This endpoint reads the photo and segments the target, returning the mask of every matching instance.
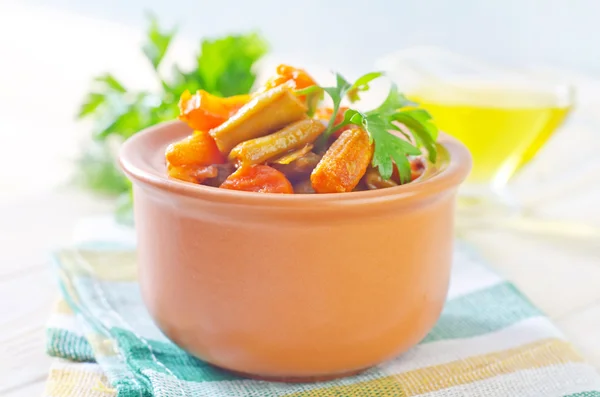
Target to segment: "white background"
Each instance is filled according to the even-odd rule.
[[[144,27],[144,10],[154,10],[166,24],[180,23],[182,34],[193,37],[260,28],[277,52],[293,52],[338,68],[353,66],[362,69],[371,67],[373,60],[393,50],[414,45],[437,45],[469,55],[480,56],[496,61],[518,64],[537,62],[552,64],[558,67],[596,73],[600,72],[600,61],[597,44],[600,37],[600,3],[593,0],[442,0],[307,0],[297,1],[259,0],[248,1],[242,0],[107,0],[101,1],[79,0],[24,0],[23,3],[46,5],[135,27]]]

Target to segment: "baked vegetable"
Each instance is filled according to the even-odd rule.
[[[260,164],[289,152],[302,148],[311,143],[324,131],[325,126],[320,120],[312,119],[305,119],[291,124],[276,132],[265,136],[245,141],[239,144],[232,149],[229,155],[229,160],[236,162],[242,165]]]
[[[289,86],[281,85],[265,92],[255,97],[224,123],[210,131],[211,136],[215,139],[217,146],[222,153],[226,155],[239,143],[266,135],[284,127],[293,122],[306,118],[307,108],[294,94]]]
[[[293,188],[291,184],[287,179],[285,175],[271,167],[264,165],[250,165],[241,167],[227,178],[220,187],[225,189],[246,191],[250,192],[271,193],[293,193]]]
[[[225,98],[220,98],[202,90],[197,91],[193,96],[186,90],[181,96],[179,103],[180,114],[179,119],[187,123],[192,129],[207,131],[220,125],[239,110],[243,106],[250,101],[251,97],[248,95],[242,95]]]
[[[292,83],[294,89],[303,89],[317,84],[311,76],[302,69],[283,64],[276,67],[276,75],[268,80],[262,90],[265,91],[287,83]],[[304,95],[299,97],[304,101]]]
[[[360,111],[352,108],[352,103],[360,99],[360,93],[369,89],[369,82],[383,75],[377,71],[360,77],[352,84],[336,73],[336,86],[322,88],[304,70],[280,64],[276,74],[252,95],[221,98],[199,91],[194,95],[184,91],[180,100],[181,119],[197,130],[189,137],[170,146],[166,153],[167,171],[171,177],[194,183],[221,188],[253,192],[311,194],[340,193],[396,187],[413,181],[424,173],[427,158],[435,163],[437,130],[429,113],[408,100],[392,85],[387,97],[379,107],[368,111]],[[332,100],[328,107],[316,107],[326,93]]]
[[[184,166],[203,166],[224,163],[226,159],[219,150],[212,137],[205,131],[195,131],[192,135],[168,146],[166,150],[166,159],[168,164],[175,167]]]
[[[353,128],[343,132],[340,136],[331,146],[324,155],[311,174],[311,180],[313,188],[317,193],[339,193],[352,191],[358,184],[365,173],[373,155],[373,146],[367,133],[362,128]]]

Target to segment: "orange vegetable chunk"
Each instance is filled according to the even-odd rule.
[[[237,171],[230,175],[220,187],[225,189],[265,193],[280,193],[293,194],[293,188],[291,184],[284,174],[269,166],[263,165],[251,165],[240,167]]]
[[[315,118],[318,118],[324,120],[328,123],[333,113],[333,109],[328,107],[318,108],[315,113]],[[342,122],[344,118],[344,114],[348,108],[346,107],[340,107],[334,121],[334,127]],[[342,132],[355,127],[357,127],[353,125],[348,125],[335,131],[332,136],[336,138],[340,136]]]
[[[188,166],[174,166],[168,165],[168,173],[170,177],[181,180],[193,183],[201,183],[205,180],[211,178],[215,178],[218,174],[218,169],[215,165],[205,166],[198,166],[194,165]]]
[[[311,182],[314,190],[318,193],[350,192],[356,187],[365,173],[373,155],[374,148],[366,131],[360,128],[353,128],[343,132],[333,143],[324,155],[311,174]]]
[[[263,89],[265,91],[281,85],[288,82],[292,81],[295,89],[303,89],[317,84],[313,78],[308,73],[302,69],[283,64],[279,64],[276,70],[277,74],[267,81]]]
[[[270,78],[259,92],[266,91],[284,84],[287,84],[296,90],[303,89],[312,86],[317,85],[316,81],[304,70],[280,63],[276,70],[276,75]],[[322,94],[306,95],[297,96],[299,100],[305,103],[311,108],[316,107]]]
[[[178,167],[183,166],[206,166],[214,164],[220,164],[225,162],[225,158],[219,150],[213,138],[205,131],[195,131],[192,135],[180,141],[173,143],[167,147],[165,156],[167,161],[170,166]]]
[[[179,106],[180,112],[179,119],[187,123],[193,130],[208,130],[219,126],[235,113],[252,98],[248,95],[242,95],[225,98],[215,96],[203,90],[198,91],[193,96],[187,90],[180,96]]]

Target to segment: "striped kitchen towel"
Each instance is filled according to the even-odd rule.
[[[52,313],[47,330],[47,350],[50,355],[61,358],[51,369],[46,390],[47,397],[86,396],[130,396],[259,397],[298,396],[317,397],[392,396],[559,396],[600,397],[600,378],[563,337],[556,327],[513,286],[494,273],[466,246],[457,244],[448,302],[436,326],[421,343],[405,354],[356,376],[327,382],[310,384],[287,384],[243,379],[215,368],[187,354],[169,341],[154,325],[142,303],[135,268],[135,252],[130,248],[97,242],[63,250],[54,257],[63,299]]]

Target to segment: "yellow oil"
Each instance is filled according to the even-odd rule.
[[[461,140],[469,149],[473,157],[473,169],[467,182],[480,184],[505,183],[513,174],[530,161],[562,122],[570,110],[571,102],[553,90],[534,89],[530,87],[507,86],[478,83],[474,84],[437,85],[421,89],[409,95],[412,100],[419,103],[432,114],[436,123],[441,130]]]

